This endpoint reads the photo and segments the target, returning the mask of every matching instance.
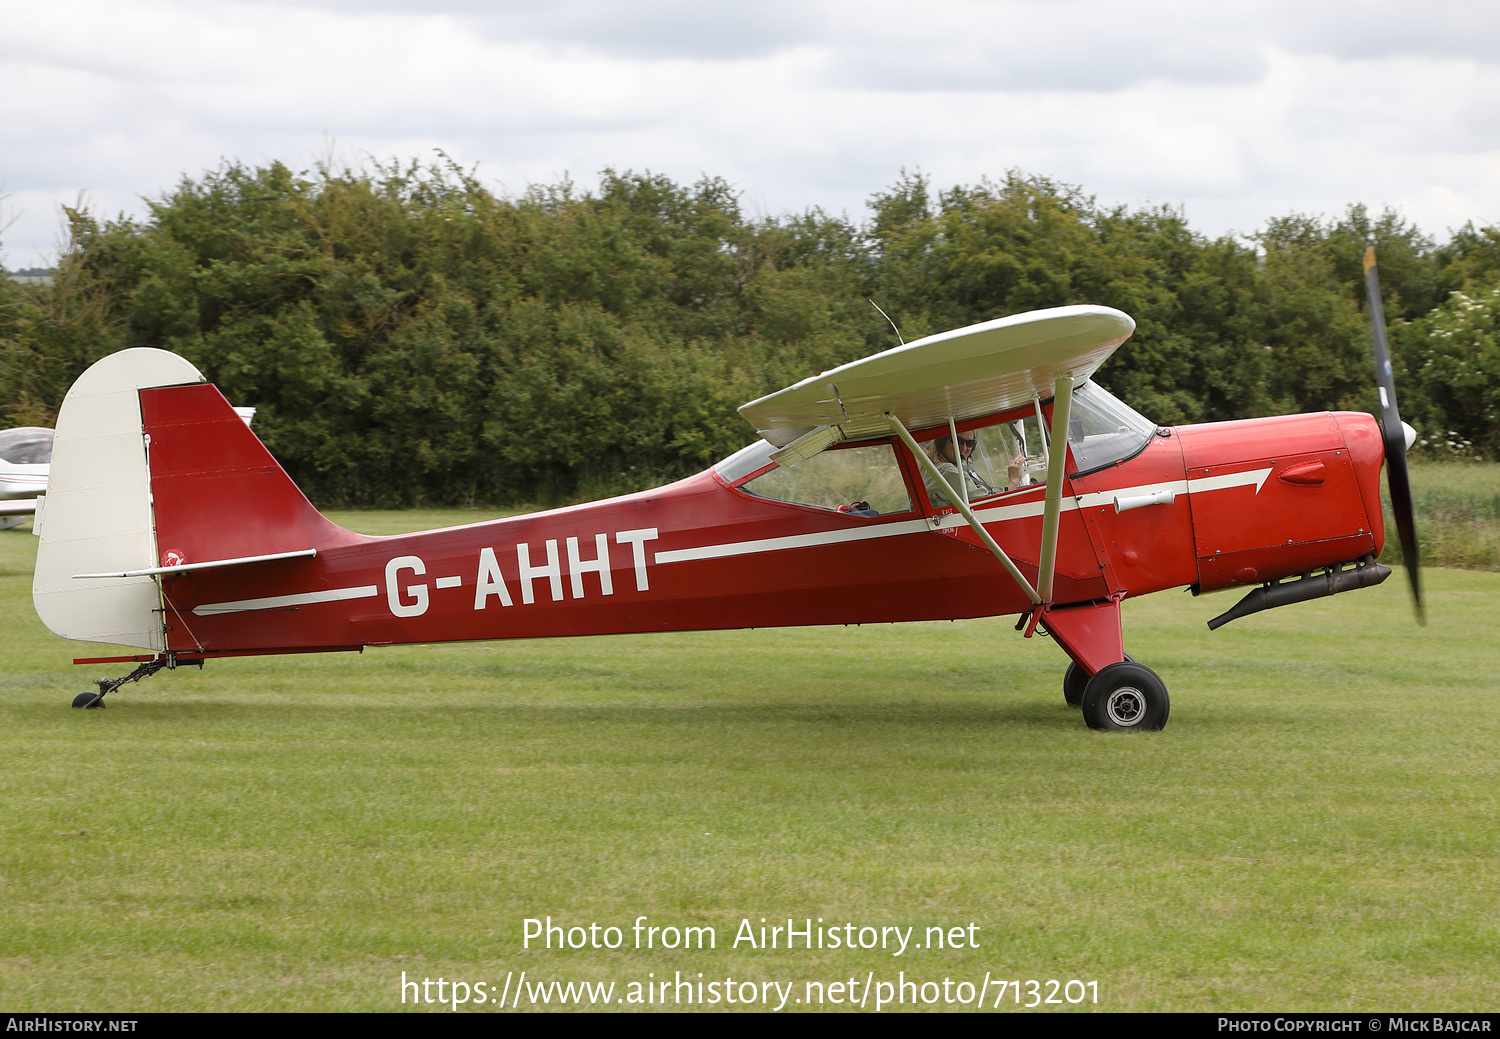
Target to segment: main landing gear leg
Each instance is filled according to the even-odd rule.
[[[72,708],[92,709],[104,707],[103,697],[129,682],[137,682],[163,669],[175,669],[179,664],[173,652],[141,664],[129,674],[115,679],[95,679],[96,691],[81,693],[72,702]],[[203,660],[190,660],[181,663],[195,665],[202,668]]]
[[[1166,688],[1160,677],[1124,652],[1118,599],[1078,606],[1040,608],[1039,621],[1073,660],[1064,676],[1064,694],[1067,704],[1081,708],[1086,724],[1095,729],[1137,731],[1161,729],[1166,723],[1170,708]]]

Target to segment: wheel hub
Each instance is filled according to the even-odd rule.
[[[1131,727],[1140,722],[1145,710],[1145,698],[1139,690],[1133,687],[1126,686],[1113,691],[1108,697],[1106,709],[1111,721],[1123,727]]]

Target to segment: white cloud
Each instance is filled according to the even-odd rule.
[[[1192,226],[1207,232],[1248,231],[1288,211],[1336,213],[1351,201],[1396,205],[1430,232],[1500,217],[1500,9],[1476,3],[1335,2],[1141,0],[934,0],[919,6],[896,0],[770,0],[740,9],[685,0],[511,0],[357,0],[306,3],[58,0],[10,7],[0,49],[0,189],[18,220],[2,238],[4,263],[23,267],[54,248],[58,207],[87,190],[102,214],[130,209],[228,157],[306,167],[329,153],[412,159],[440,148],[510,191],[569,172],[585,186],[602,167],[651,169],[688,182],[707,172],[754,191],[771,213],[818,205],[860,217],[867,196],[891,184],[902,167],[928,170],[940,187],[1018,168],[1080,185],[1110,204],[1183,203]]]

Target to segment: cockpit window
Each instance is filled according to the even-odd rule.
[[[54,435],[54,430],[40,427],[22,427],[0,431],[0,459],[13,464],[50,464]]]
[[[1074,390],[1068,437],[1079,474],[1087,474],[1139,453],[1148,444],[1155,433],[1155,425],[1093,382],[1088,382]]]
[[[954,450],[950,436],[940,436],[922,445],[923,449],[955,490],[965,494],[969,502],[1044,483],[1046,479],[1047,459],[1044,436],[1036,416],[1033,414],[960,432],[958,450]],[[955,505],[930,474],[923,473],[929,499],[938,508]],[[958,464],[961,459],[963,463],[962,478]]]
[[[890,444],[828,449],[788,468],[779,467],[746,482],[740,489],[759,497],[848,513],[865,517],[910,511],[913,507],[900,466]],[[724,466],[738,456],[731,456],[720,468],[720,475],[724,476]]]

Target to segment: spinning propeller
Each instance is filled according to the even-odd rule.
[[[1400,419],[1387,341],[1374,248],[1372,244],[1366,250],[1363,261],[1372,333],[1376,380],[1381,405],[1379,422],[1384,448],[1387,476],[1399,539],[1412,591],[1418,624],[1426,624],[1420,579],[1419,550],[1406,455],[1408,444],[1407,426]]]

